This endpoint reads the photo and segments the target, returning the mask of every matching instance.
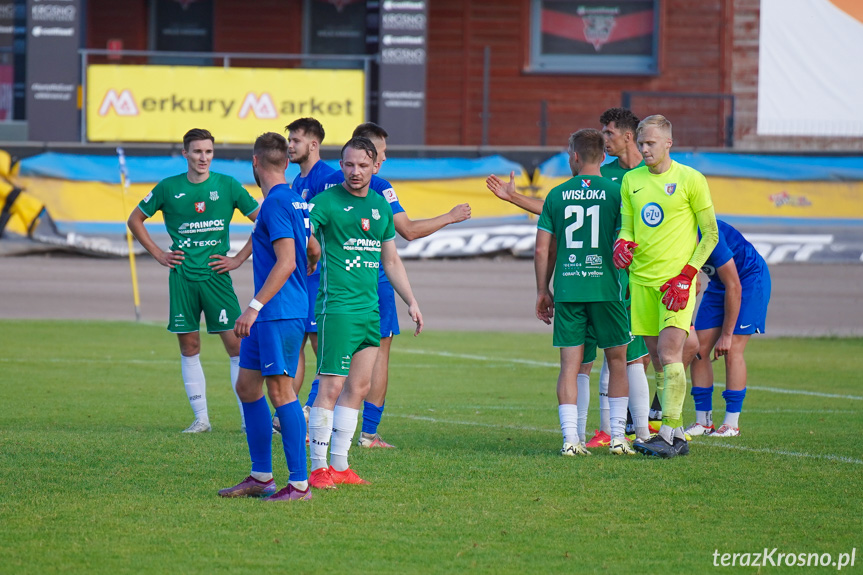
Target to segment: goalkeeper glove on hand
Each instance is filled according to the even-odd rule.
[[[660,290],[665,294],[661,300],[668,310],[676,312],[682,310],[687,306],[692,280],[696,275],[698,270],[692,266],[687,264],[679,275],[671,279],[661,286]]]
[[[613,263],[617,269],[625,269],[632,263],[633,255],[632,250],[639,246],[635,242],[619,239],[614,243],[613,254]]]

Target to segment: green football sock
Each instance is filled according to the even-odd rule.
[[[656,394],[659,398],[661,403],[663,400],[664,391],[666,378],[664,371],[656,371],[655,374],[656,390]]]
[[[686,382],[685,369],[682,363],[672,363],[664,366],[665,383],[662,396],[663,418],[663,424],[675,428],[682,426],[682,413],[686,392]]]

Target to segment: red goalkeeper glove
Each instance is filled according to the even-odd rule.
[[[665,294],[661,300],[668,310],[676,312],[685,308],[688,304],[689,294],[692,282],[698,270],[692,266],[687,264],[679,275],[666,282],[660,289]]]
[[[613,262],[616,268],[621,269],[625,269],[632,263],[633,255],[632,250],[639,246],[635,242],[619,239],[614,243],[613,254]]]

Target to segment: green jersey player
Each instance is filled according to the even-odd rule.
[[[635,454],[624,436],[628,395],[626,364],[626,346],[632,340],[625,303],[625,286],[613,264],[613,245],[620,223],[620,186],[601,175],[599,168],[604,156],[604,139],[598,130],[585,129],[572,134],[569,141],[570,168],[575,177],[551,190],[545,200],[538,224],[535,259],[537,290],[536,314],[539,319],[550,324],[554,317],[553,345],[560,348],[561,366],[557,387],[560,419],[564,442],[562,455],[585,455],[589,453],[578,434],[578,397],[577,376],[582,363],[587,332],[591,327],[598,346],[604,349],[610,372],[609,399],[611,410],[611,454]],[[553,271],[554,295],[548,288]]]
[[[322,489],[334,488],[336,484],[365,483],[348,465],[348,453],[358,420],[359,410],[369,390],[372,371],[380,342],[380,324],[378,304],[378,270],[382,265],[395,290],[408,305],[410,316],[417,323],[416,336],[422,331],[422,316],[395,246],[395,231],[392,212],[386,198],[368,189],[378,156],[375,145],[366,137],[353,137],[342,149],[341,164],[345,182],[328,189],[314,197],[309,207],[312,229],[322,249],[320,286],[315,309],[318,328],[318,357],[317,372],[320,381],[317,395],[309,416],[311,468],[310,485]],[[330,464],[327,468],[327,449],[330,448]]]
[[[188,166],[187,173],[168,178],[158,183],[133,211],[128,220],[129,228],[144,248],[162,265],[171,269],[169,277],[170,311],[168,330],[177,334],[180,346],[182,373],[188,398],[196,419],[185,432],[193,433],[209,431],[211,427],[207,410],[205,377],[200,362],[200,343],[199,324],[202,311],[206,319],[208,333],[219,333],[230,359],[231,384],[235,390],[239,369],[239,340],[233,333],[234,322],[241,313],[228,271],[238,267],[251,254],[250,242],[235,257],[227,257],[229,246],[229,225],[235,208],[254,222],[258,209],[257,201],[233,177],[209,172],[214,150],[214,138],[207,130],[192,129],[183,136],[184,153]],[[170,249],[164,252],[153,240],[143,223],[158,211],[162,211],[166,227],[172,242]]]

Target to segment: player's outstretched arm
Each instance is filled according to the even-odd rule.
[[[261,288],[255,295],[253,301],[266,305],[284,285],[296,267],[295,247],[294,238],[281,238],[273,242],[273,246],[276,256],[276,261]],[[234,327],[234,333],[237,337],[242,338],[249,336],[251,327],[257,318],[260,308],[257,309],[250,304],[237,320]]]
[[[397,231],[402,237],[409,241],[425,237],[439,230],[448,225],[466,220],[471,217],[471,210],[469,204],[465,203],[456,206],[446,213],[432,218],[416,220],[411,220],[404,211],[394,215],[394,224]]]
[[[547,324],[551,324],[554,312],[554,303],[549,286],[554,263],[550,259],[553,235],[544,230],[538,229],[535,246],[535,272],[537,291],[537,295],[535,311],[537,318]]]
[[[424,326],[423,318],[417,302],[414,296],[402,261],[397,252],[394,240],[383,242],[382,247],[381,261],[384,266],[384,270],[394,289],[408,306],[411,318],[416,324],[415,336],[420,334]]]
[[[184,259],[184,253],[182,250],[164,251],[153,241],[144,224],[147,217],[137,206],[132,212],[127,220],[127,224],[130,230],[140,244],[162,265],[173,269],[176,265],[181,265]]]
[[[511,173],[509,182],[505,182],[497,176],[493,174],[488,177],[486,181],[487,188],[499,198],[515,205],[520,208],[536,215],[541,215],[543,204],[543,199],[529,197],[517,192],[514,180],[514,171]]]
[[[737,269],[733,259],[729,259],[726,263],[715,270],[725,287],[724,310],[723,322],[720,336],[714,348],[714,359],[727,354],[731,347],[733,335],[740,309],[742,289]]]

